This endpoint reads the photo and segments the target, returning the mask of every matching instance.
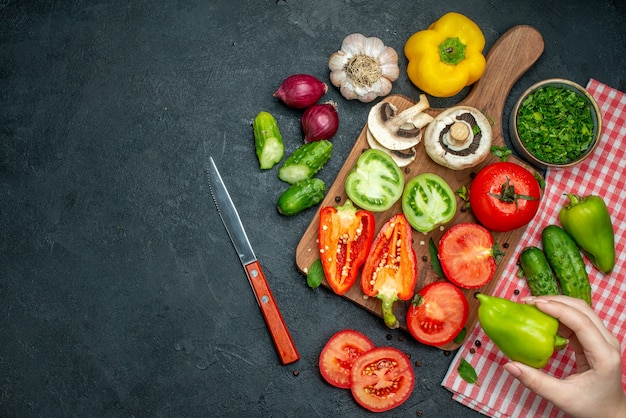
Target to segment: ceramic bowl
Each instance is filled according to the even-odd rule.
[[[541,81],[528,88],[519,98],[514,105],[509,122],[509,132],[511,141],[514,148],[527,162],[539,168],[565,168],[574,166],[582,162],[592,154],[599,142],[602,128],[602,123],[600,111],[596,102],[586,89],[575,82],[564,79],[554,78]],[[531,134],[521,134],[517,124],[522,123],[525,104],[525,100],[531,95],[547,88],[560,88],[572,91],[585,101],[591,113],[593,128],[591,134],[591,141],[586,149],[577,156],[566,156],[560,161],[551,161],[546,157],[537,156],[538,152],[527,145],[537,139]],[[539,137],[544,138],[555,138],[543,141],[542,150],[550,146],[550,141],[559,141],[557,132],[561,130],[559,127],[561,122],[549,121],[553,109],[549,109],[536,117],[541,121],[534,120],[530,122],[537,128],[546,129]]]

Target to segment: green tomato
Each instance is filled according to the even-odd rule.
[[[402,171],[391,157],[383,151],[375,149],[368,149],[361,154],[347,177],[345,184],[346,193],[353,203],[363,209],[373,212],[382,212],[392,207],[402,196],[404,185],[404,177]]]
[[[429,173],[423,173],[412,178],[405,186],[402,198],[402,209],[409,222],[414,229],[420,232],[426,233],[432,231],[436,226],[445,224],[453,218],[456,212],[457,206],[455,195],[453,191],[444,179],[435,174]]]

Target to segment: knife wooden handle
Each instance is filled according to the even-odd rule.
[[[244,266],[270,333],[280,358],[281,363],[284,365],[292,363],[299,360],[299,354],[297,350],[267,282],[266,278],[258,261],[255,261]]]

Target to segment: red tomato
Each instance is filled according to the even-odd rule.
[[[403,352],[391,347],[379,347],[368,351],[360,356],[353,364],[351,374],[351,391],[356,401],[365,408],[374,412],[382,412],[397,407],[407,400],[413,391],[415,378],[411,362]]]
[[[465,325],[469,314],[469,304],[463,292],[456,286],[448,282],[434,282],[421,289],[417,294],[407,313],[407,323],[408,329],[412,336],[421,343],[433,346],[442,346],[452,341],[461,331]]]
[[[347,329],[338,332],[331,337],[321,352],[319,360],[319,368],[322,375],[327,382],[334,386],[341,388],[350,388],[350,374],[353,362],[365,352],[374,348],[375,346],[371,340],[364,335],[356,331]]]
[[[500,232],[510,231],[522,227],[530,222],[538,210],[541,196],[541,188],[536,178],[530,171],[518,164],[510,162],[498,162],[486,166],[476,176],[470,185],[469,201],[472,212],[480,223],[489,229]]]
[[[445,276],[453,283],[463,288],[474,289],[486,284],[494,277],[496,266],[494,255],[494,240],[489,230],[475,223],[460,223],[450,228],[440,239],[438,249],[440,263]]]

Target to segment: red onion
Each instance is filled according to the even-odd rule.
[[[339,125],[339,120],[336,103],[331,101],[321,104],[316,104],[306,109],[301,118],[301,123],[304,134],[304,142],[306,143],[323,139],[330,140],[337,132]]]
[[[300,109],[306,108],[316,103],[328,90],[328,86],[323,82],[313,76],[306,74],[296,74],[286,78],[281,84],[279,88],[273,95],[283,101],[289,107]]]

